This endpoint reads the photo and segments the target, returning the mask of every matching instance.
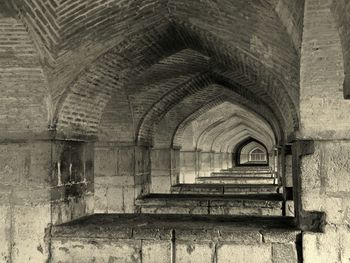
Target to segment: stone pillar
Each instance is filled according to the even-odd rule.
[[[344,77],[343,54],[338,28],[331,10],[332,0],[305,0],[304,29],[301,57],[300,116],[300,132],[296,135],[298,139],[313,140],[313,151],[305,155],[301,155],[299,159],[299,185],[293,185],[299,188],[295,193],[300,196],[299,207],[301,212],[306,213],[316,211],[325,212],[324,233],[317,233],[305,232],[302,237],[304,263],[323,262],[347,262],[350,256],[350,232],[349,227],[350,217],[349,213],[350,209],[350,168],[349,164],[350,154],[350,121],[349,114],[350,102],[343,99],[343,85]],[[303,218],[305,224],[312,224],[311,218],[307,223],[307,218]],[[297,158],[293,151],[293,160]]]
[[[46,262],[49,257],[49,225],[65,222],[93,213],[93,146],[82,142],[62,141],[48,141],[38,141],[4,142],[0,144],[0,245],[0,262]]]
[[[210,176],[211,171],[212,173],[213,159],[213,153],[211,152],[203,152],[203,150],[200,154],[199,172],[199,176],[202,177]]]
[[[214,164],[213,171],[218,172],[222,169],[223,163],[222,153],[218,152],[215,152],[217,153],[214,153]]]
[[[111,142],[100,142],[95,144],[95,212],[100,213],[134,213],[134,200],[140,196],[148,194],[150,191],[151,178],[150,173],[151,169],[150,164],[150,148],[145,146],[125,145],[118,144]]]
[[[171,185],[171,149],[168,148],[164,149],[152,149],[151,154],[151,174],[152,182],[151,193],[170,193]]]
[[[198,155],[197,151],[180,151],[180,183],[194,183],[197,176],[198,162]]]
[[[171,185],[176,185],[180,183],[180,148],[176,148],[174,146],[171,150]]]
[[[151,193],[171,193],[171,186],[179,183],[179,160],[180,154],[179,149],[164,148],[162,149],[152,149],[151,154],[151,174],[152,182]]]

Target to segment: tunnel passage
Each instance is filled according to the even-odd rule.
[[[9,92],[2,93],[6,104],[13,105],[13,93],[20,94],[18,110],[9,111],[1,127],[5,141],[21,138],[15,131],[26,131],[26,138],[60,141],[67,150],[61,155],[47,147],[45,153],[48,159],[45,168],[51,172],[45,183],[51,195],[46,223],[65,222],[90,213],[150,213],[222,215],[271,215],[280,216],[284,214],[283,179],[284,156],[282,150],[288,140],[299,127],[299,72],[302,19],[301,8],[283,1],[255,1],[251,0],[219,1],[89,1],[44,1],[13,1],[14,11],[24,24],[18,32],[29,34],[34,43],[33,47],[28,47],[26,38],[19,46],[0,43],[12,54],[3,65],[0,73],[6,77]],[[246,169],[235,164],[233,157],[237,145],[250,138],[254,138],[266,147],[268,165]],[[22,51],[40,58],[34,63],[30,56],[23,56]],[[1,28],[12,22],[2,18]],[[27,79],[17,77],[14,73],[31,76]],[[253,150],[247,154],[258,156],[262,154]],[[33,82],[29,90],[26,82]],[[271,167],[271,159],[278,165]],[[57,204],[50,203],[57,199]]]

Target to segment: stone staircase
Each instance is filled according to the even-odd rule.
[[[272,185],[276,183],[276,179],[274,174],[270,167],[262,166],[264,167],[255,166],[257,167],[247,167],[241,166],[243,167],[238,167],[222,170],[219,172],[213,172],[210,176],[202,177],[196,177],[196,184],[234,184],[238,185],[253,184],[257,184]]]
[[[259,194],[275,194],[279,192],[279,186],[272,184],[180,184],[172,186],[171,191],[174,194],[194,194],[215,195],[236,195]]]
[[[171,194],[151,194],[138,199],[135,204],[137,212],[143,214],[177,214],[200,215],[243,215],[266,216],[281,216],[285,214],[285,206],[284,201],[277,185],[275,176],[270,167],[244,167],[242,166],[211,173],[209,177],[198,177],[195,184],[180,184],[171,187]]]
[[[50,262],[53,263],[120,262],[147,263],[153,262],[172,263],[190,262],[194,263],[231,262],[239,263],[256,262],[301,262],[302,258],[301,251],[301,231],[296,228],[293,218],[287,217],[206,216],[184,215],[122,214],[95,214],[65,224],[53,226],[49,232],[51,237],[50,248]]]

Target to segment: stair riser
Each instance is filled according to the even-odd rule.
[[[247,207],[231,207],[219,206],[217,207],[141,207],[139,211],[145,214],[180,214],[203,215],[244,215],[277,216],[282,216],[282,208],[263,208],[259,207],[255,208]]]
[[[275,179],[271,178],[253,179],[251,178],[232,178],[218,179],[210,177],[206,178],[197,179],[196,182],[196,183],[201,184],[273,184],[275,183]]]
[[[239,177],[252,177],[269,178],[273,178],[274,175],[272,174],[268,174],[264,173],[258,174],[246,173],[248,174],[240,173],[235,174],[233,173],[211,173],[210,177],[230,177],[234,178]]]
[[[227,189],[223,190],[217,189],[183,189],[179,191],[180,190],[173,190],[172,193],[177,194],[194,194],[213,195],[222,195],[243,194],[262,194],[277,193],[277,189],[271,189],[265,188],[267,189],[260,188],[262,189],[239,188],[235,188],[237,189]]]
[[[137,201],[138,210],[140,213],[151,214],[181,214],[204,215],[282,215],[282,201],[247,200],[175,200],[167,200],[155,199],[153,200],[141,200]]]

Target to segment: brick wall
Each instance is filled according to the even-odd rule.
[[[52,108],[46,82],[36,49],[24,25],[16,19],[9,17],[0,16],[0,97],[1,101],[0,112],[0,129],[2,138],[21,138],[25,134],[30,137],[34,137],[39,134],[42,136],[47,136],[43,134],[47,129],[52,112]]]

